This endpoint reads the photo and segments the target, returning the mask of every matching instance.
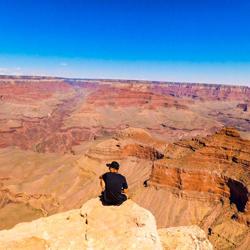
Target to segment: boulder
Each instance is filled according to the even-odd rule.
[[[81,209],[72,210],[36,220],[28,223],[21,223],[15,226],[13,229],[0,231],[0,249],[9,249],[13,250],[22,249],[65,249],[69,250],[96,249],[147,249],[149,250],[162,249],[156,226],[154,216],[147,210],[142,208],[132,201],[130,199],[120,206],[103,206],[98,198],[90,200],[83,205]]]
[[[168,228],[158,229],[158,231],[162,244],[164,250],[170,250],[174,249],[183,250],[212,250],[213,248],[212,244],[209,241],[206,236],[205,232],[197,226],[182,226],[180,227],[174,227]]]

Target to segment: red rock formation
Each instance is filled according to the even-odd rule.
[[[144,106],[142,107],[153,109],[161,107],[174,107],[182,109],[187,109],[185,103],[181,100],[178,101],[172,97],[153,93],[146,90],[134,90],[134,89],[122,86],[121,88],[115,86],[109,85],[100,85],[99,89],[88,96],[87,101],[88,104],[97,105],[95,106],[111,105],[115,107],[127,107],[132,106],[139,107]]]
[[[124,157],[129,156],[134,156],[138,158],[144,159],[155,160],[163,158],[164,155],[158,151],[153,148],[152,147],[135,144],[128,144],[127,146],[126,144],[122,150],[122,154]]]
[[[12,77],[2,77],[0,88],[1,101],[4,112],[0,116],[0,147],[17,146],[23,149],[35,150],[39,152],[74,152],[73,147],[87,141],[113,134],[126,127],[142,127],[159,138],[172,141],[182,138],[188,138],[198,135],[205,135],[210,134],[219,129],[223,123],[240,124],[239,128],[245,131],[250,131],[248,119],[232,118],[224,115],[217,118],[201,111],[191,108],[197,102],[188,98],[194,94],[205,100],[215,100],[220,99],[231,100],[248,98],[248,88],[241,87],[206,85],[189,85],[183,84],[155,83],[131,81],[120,81],[76,80],[56,78]],[[173,96],[173,91],[178,94]],[[128,112],[132,112],[130,117]]]
[[[250,156],[249,141],[241,138],[235,129],[224,129],[216,133],[223,125],[235,125],[245,137],[250,133],[249,110],[242,112],[237,107],[238,103],[249,103],[249,88],[245,87],[168,83],[152,83],[140,81],[78,80],[56,78],[12,77],[1,77],[0,82],[0,172],[2,187],[0,184],[0,219],[6,218],[6,213],[18,210],[27,215],[23,219],[39,217],[43,213],[49,214],[78,207],[85,201],[99,193],[97,177],[107,170],[104,163],[117,159],[121,164],[121,170],[128,178],[131,197],[155,214],[159,226],[173,226],[196,223],[207,231],[211,227],[212,241],[219,246],[238,246],[243,242],[247,245],[246,229],[249,225],[249,174]],[[10,222],[5,222],[7,227],[23,220],[21,215]],[[237,238],[232,232],[231,227],[237,228],[239,232]],[[36,214],[30,211],[35,208]]]
[[[150,81],[128,80],[100,80],[87,80],[87,82],[94,83],[101,83],[127,86],[128,88],[143,89],[150,92],[157,93],[161,95],[164,95],[176,97],[187,97],[196,100],[196,99],[209,100],[237,100],[241,101],[244,100],[248,101],[250,97],[250,88],[246,86],[239,86],[216,84],[189,83],[167,82]]]
[[[65,82],[56,80],[52,81],[45,80],[41,81],[33,80],[24,80],[8,79],[4,80],[0,78],[1,83],[0,85],[0,89],[1,101],[11,101],[25,103],[29,105],[29,102],[35,102],[39,100],[47,99],[52,96],[56,92],[65,92],[69,91],[73,88]]]
[[[219,199],[223,197],[227,198],[236,205],[238,211],[245,212],[250,214],[250,206],[248,184],[249,186],[250,146],[250,142],[246,140],[241,139],[238,132],[233,129],[225,128],[214,135],[199,139],[195,139],[191,142],[187,141],[176,143],[168,147],[165,154],[168,158],[155,162],[149,184],[163,187],[174,188],[180,191],[184,191],[187,195],[193,196],[192,192],[199,192],[199,198],[212,194],[211,199]]]
[[[189,97],[193,99],[210,100],[249,100],[250,96],[250,87],[236,86],[217,85],[213,84],[201,84],[179,83],[166,83],[164,84],[155,84],[152,88],[155,92],[178,97],[182,97],[184,96]]]
[[[250,141],[242,139],[239,134],[235,129],[225,128],[215,134],[204,138],[195,138],[192,140],[185,140],[172,144],[168,145],[164,153],[164,159],[158,160],[154,162],[152,172],[149,178],[146,182],[146,188],[141,190],[141,194],[135,195],[134,199],[143,206],[149,209],[155,214],[160,227],[171,226],[175,226],[191,222],[199,224],[205,231],[212,230],[211,240],[217,247],[236,247],[242,245],[242,240],[246,241],[248,229],[250,222],[250,195],[249,191],[250,181]],[[241,228],[238,233],[242,239],[236,238],[236,233],[230,228],[231,227]],[[182,211],[181,215],[177,211]],[[227,238],[229,234],[231,238]]]

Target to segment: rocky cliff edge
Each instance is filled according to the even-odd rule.
[[[97,197],[90,200],[83,205],[81,209],[77,209],[38,219],[28,223],[21,223],[9,230],[4,230],[0,231],[0,249],[16,250],[47,249],[53,250],[58,249],[76,250],[85,249],[141,249],[145,250],[176,249],[213,249],[212,245],[207,239],[204,232],[197,226],[162,229],[157,230],[154,216],[147,210],[139,206],[130,199],[120,206],[103,206]]]

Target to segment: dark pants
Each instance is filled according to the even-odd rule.
[[[127,200],[127,196],[125,194],[121,194],[119,195],[119,199],[115,200],[116,201],[112,200],[112,201],[108,199],[107,198],[105,194],[105,192],[102,192],[100,196],[99,196],[101,201],[103,205],[114,205],[118,206],[122,204],[123,202]]]

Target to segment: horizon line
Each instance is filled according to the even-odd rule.
[[[118,78],[96,78],[68,77],[59,76],[45,75],[24,75],[10,74],[4,75],[6,74],[0,74],[0,77],[6,77],[27,78],[50,78],[67,80],[82,81],[86,80],[95,81],[121,81],[140,82],[145,82],[148,84],[152,83],[169,84],[184,84],[201,85],[205,85],[212,86],[217,87],[215,86],[234,87],[239,87],[250,88],[250,86],[246,85],[242,85],[219,83],[198,82],[190,82],[161,80],[138,79]]]

